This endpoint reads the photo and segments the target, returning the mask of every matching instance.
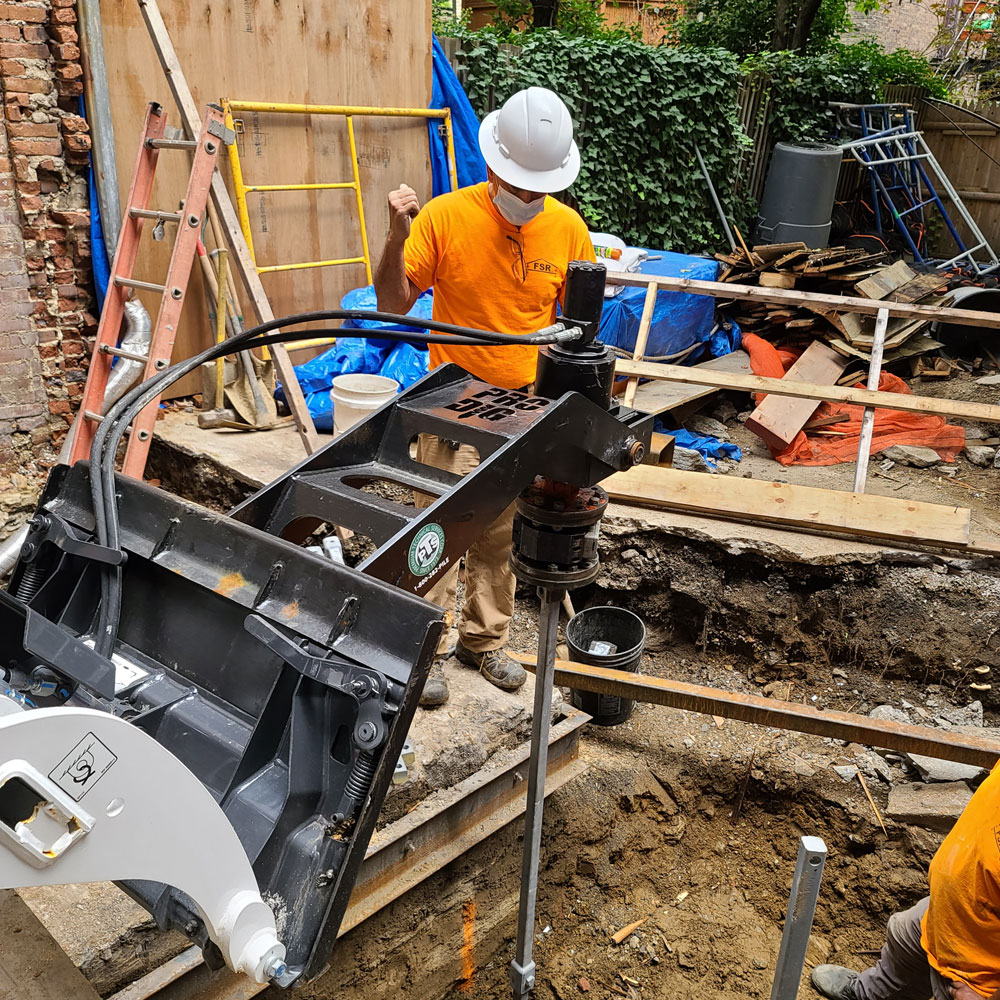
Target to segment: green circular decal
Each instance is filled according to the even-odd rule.
[[[445,535],[443,530],[439,524],[433,523],[424,526],[418,531],[410,545],[408,557],[408,565],[411,573],[416,576],[424,576],[433,571],[439,563],[444,551]]]

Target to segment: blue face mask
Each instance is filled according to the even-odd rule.
[[[520,227],[525,225],[537,216],[544,208],[545,195],[526,203],[515,195],[498,184],[494,183],[494,193],[490,196],[498,212],[511,224]]]

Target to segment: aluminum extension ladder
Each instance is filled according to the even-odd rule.
[[[233,135],[225,126],[222,108],[208,104],[198,140],[174,138],[167,135],[167,115],[155,101],[148,106],[101,319],[81,405],[81,415],[70,457],[70,465],[88,456],[100,420],[107,382],[116,357],[145,363],[143,380],[166,368],[169,364],[205,214],[210,186],[220,147],[232,143]],[[185,196],[179,211],[161,211],[148,208],[159,153],[162,149],[191,151],[192,164]],[[134,290],[154,291],[162,295],[146,356],[117,347],[126,302]],[[164,284],[133,278],[144,221],[154,221],[153,237],[162,238],[164,223],[176,224],[178,228]],[[124,475],[142,479],[159,406],[159,396],[141,411],[131,427],[122,468]]]
[[[882,231],[881,201],[890,209],[898,232],[917,262],[924,262],[925,258],[910,232],[907,216],[917,215],[922,224],[925,220],[925,209],[936,209],[947,227],[959,252],[936,266],[942,269],[964,262],[978,275],[989,273],[1000,267],[1000,259],[935,158],[915,124],[912,109],[905,105],[834,105],[838,112],[838,125],[860,134],[859,138],[841,145],[841,149],[850,153],[869,173],[874,203],[873,208],[878,232]],[[971,235],[971,245],[967,247],[947,209],[939,190],[952,204],[953,208]],[[986,260],[976,260],[976,253]]]

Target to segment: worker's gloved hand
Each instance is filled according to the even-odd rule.
[[[389,238],[402,242],[409,236],[411,220],[418,214],[420,207],[416,192],[404,183],[388,194],[388,203],[390,219]]]

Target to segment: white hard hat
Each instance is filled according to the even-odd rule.
[[[502,108],[487,115],[480,126],[479,144],[486,163],[501,180],[521,189],[544,193],[559,192],[569,187],[576,178],[580,167],[579,151],[573,139],[573,124],[566,104],[553,92],[545,88],[531,87],[515,94],[506,101]]]

